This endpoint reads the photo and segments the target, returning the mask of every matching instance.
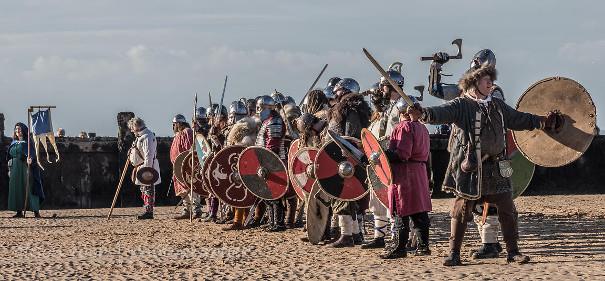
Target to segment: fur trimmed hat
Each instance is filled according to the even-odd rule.
[[[497,71],[493,65],[485,64],[480,67],[475,69],[472,68],[466,71],[467,72],[463,75],[458,84],[459,89],[463,92],[465,92],[471,89],[476,87],[476,83],[483,77],[487,75],[494,81],[497,79]]]

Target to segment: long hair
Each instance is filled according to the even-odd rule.
[[[323,110],[326,104],[327,105],[328,104],[328,100],[322,90],[314,90],[310,92],[307,98],[306,112],[309,113],[314,114],[321,110]]]
[[[17,122],[13,128],[14,130],[16,127],[20,127],[23,137],[22,139],[19,139],[17,135],[16,130],[13,131],[13,140],[15,141],[19,140],[22,141],[26,141],[28,136],[29,129],[28,129],[27,125],[24,124],[20,122],[18,124]],[[31,134],[30,137],[31,139]]]

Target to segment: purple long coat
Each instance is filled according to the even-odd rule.
[[[422,212],[428,212],[432,210],[431,198],[429,191],[429,184],[425,165],[428,160],[430,148],[429,135],[427,128],[422,124],[418,122],[408,121],[401,121],[393,130],[390,141],[389,150],[396,152],[400,159],[408,161],[401,163],[396,163],[392,164],[393,182],[389,189],[389,209],[399,216],[407,216]]]

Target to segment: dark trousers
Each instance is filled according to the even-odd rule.
[[[450,251],[454,251],[459,252],[461,248],[462,243],[468,222],[473,220],[472,209],[476,203],[488,202],[497,206],[499,220],[504,240],[506,244],[506,248],[508,253],[518,251],[518,246],[517,242],[519,238],[518,233],[518,215],[513,201],[511,192],[506,193],[486,195],[477,200],[468,200],[458,197],[454,199],[452,209],[450,213],[451,219],[451,234],[449,240]]]
[[[290,224],[294,224],[295,222],[296,210],[297,212],[298,198],[296,197],[292,197],[294,198],[285,199],[286,207],[286,214],[285,223],[289,225]]]

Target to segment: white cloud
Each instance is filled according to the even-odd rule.
[[[605,56],[603,52],[605,49],[605,40],[595,40],[591,41],[586,41],[578,43],[574,42],[567,43],[560,47],[558,52],[559,56],[572,61],[584,64],[596,64],[605,61]]]
[[[148,67],[148,63],[147,58],[149,53],[149,49],[144,45],[139,45],[131,47],[127,52],[127,55],[130,61],[132,68],[135,73],[142,73],[146,72]]]
[[[57,78],[69,80],[83,80],[96,78],[99,76],[119,72],[121,67],[118,62],[101,59],[85,59],[65,58],[58,56],[39,56],[33,62],[30,70],[23,72],[24,77],[31,79]]]

